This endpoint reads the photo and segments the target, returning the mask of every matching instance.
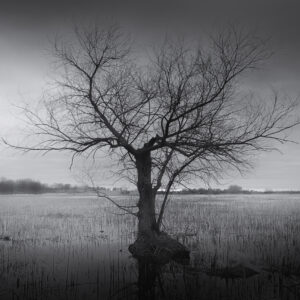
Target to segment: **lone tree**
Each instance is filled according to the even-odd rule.
[[[169,250],[174,257],[179,250],[186,250],[160,230],[169,194],[175,184],[187,182],[195,175],[203,179],[214,177],[230,167],[241,169],[246,165],[250,156],[259,151],[272,149],[268,142],[272,140],[282,142],[288,141],[282,133],[299,123],[292,115],[295,103],[279,101],[277,95],[267,101],[257,100],[253,97],[242,97],[238,90],[239,84],[238,79],[246,72],[260,65],[268,56],[262,41],[251,34],[244,34],[232,28],[223,32],[216,37],[205,39],[203,47],[178,39],[166,38],[159,47],[144,52],[135,46],[117,25],[104,29],[95,28],[89,31],[75,30],[75,38],[70,42],[60,40],[55,43],[54,53],[63,68],[62,76],[57,81],[57,88],[54,95],[43,100],[44,110],[40,113],[27,108],[23,109],[39,139],[37,144],[13,146],[22,150],[55,151],[68,151],[73,153],[73,157],[85,153],[93,156],[101,149],[105,149],[118,160],[129,179],[136,183],[139,195],[136,212],[130,207],[125,207],[111,199],[118,207],[138,217],[138,241],[143,241],[143,248],[154,249],[152,245],[170,245]],[[156,203],[156,197],[159,190],[164,190],[163,202]],[[140,244],[136,243],[129,249],[138,256]]]

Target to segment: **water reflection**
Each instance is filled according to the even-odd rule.
[[[135,258],[138,272],[137,285],[138,289],[137,294],[137,299],[176,299],[175,294],[172,293],[176,288],[181,289],[180,294],[186,289],[184,277],[185,277],[185,272],[190,266],[190,258],[178,259],[173,259],[170,261],[162,263],[158,263],[147,259],[140,259]],[[184,285],[180,287],[180,286],[178,280]],[[178,279],[178,274],[182,278]],[[175,282],[175,286],[173,285]]]
[[[115,299],[203,299],[208,300],[233,299],[284,299],[295,300],[300,299],[299,217],[300,213],[299,199],[289,198],[266,201],[264,197],[242,201],[224,201],[224,205],[206,205],[205,201],[198,200],[194,203],[179,200],[174,202],[169,211],[168,220],[170,228],[176,228],[176,233],[185,232],[185,224],[193,224],[196,234],[191,236],[184,235],[185,240],[179,240],[192,250],[191,261],[183,265],[173,261],[167,264],[160,265],[134,259],[126,249],[135,240],[136,221],[128,215],[123,216],[107,213],[105,205],[89,198],[57,195],[34,196],[0,196],[0,299]]]
[[[203,266],[193,254],[191,261],[178,262],[172,261],[165,264],[159,264],[133,258],[125,247],[120,251],[121,244],[98,245],[92,249],[91,247],[85,252],[84,247],[64,249],[60,247],[54,249],[37,247],[33,248],[28,246],[21,248],[17,248],[7,241],[5,249],[0,247],[0,253],[4,254],[7,263],[0,261],[0,267],[3,272],[0,276],[0,299],[62,299],[157,299],[206,299],[216,300],[221,299],[259,299],[260,294],[267,297],[275,296],[280,294],[282,299],[296,300],[299,295],[299,287],[289,279],[275,270],[263,270],[259,273],[250,274],[249,269],[241,265],[221,268],[217,265]],[[20,249],[18,252],[11,252],[12,249]]]
[[[161,278],[161,266],[156,264],[147,262],[140,260],[138,262],[137,260],[138,268],[138,283],[137,281],[138,289],[138,299],[155,299],[155,293],[156,287],[158,284],[159,289],[163,296],[165,296],[164,292],[163,285]]]

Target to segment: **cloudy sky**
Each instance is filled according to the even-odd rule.
[[[66,2],[54,0],[55,1],[29,1],[1,3],[0,12],[0,136],[9,139],[20,133],[24,125],[21,121],[22,117],[16,106],[22,103],[35,103],[45,90],[49,88],[48,81],[55,72],[48,50],[49,40],[57,34],[63,35],[69,30],[70,24],[91,22],[95,20],[111,18],[129,26],[137,35],[151,38],[166,28],[196,34],[202,30],[212,31],[229,22],[256,29],[262,36],[270,38],[269,45],[275,55],[254,75],[249,77],[244,84],[245,88],[265,96],[272,88],[293,97],[300,97],[300,19],[298,15],[300,8],[300,1],[285,0],[235,1],[202,1],[201,5],[186,1],[165,1],[164,4],[150,1],[132,1],[122,5],[116,1],[111,1],[109,5],[99,1],[95,2],[79,1]],[[300,144],[295,144],[276,145],[280,151],[271,153],[263,153],[255,158],[253,170],[242,176],[229,177],[220,182],[225,186],[235,183],[247,188],[258,189],[300,189]],[[78,178],[76,168],[80,169],[84,162],[79,160],[71,171],[69,168],[70,162],[70,154],[54,153],[43,156],[37,153],[25,155],[7,148],[0,143],[0,177],[13,178],[28,178],[37,179],[47,183],[61,182],[66,183],[75,183]],[[111,163],[105,158],[100,161],[103,185],[126,185],[122,182],[118,182],[110,175]],[[290,132],[290,139],[300,142],[300,127]]]

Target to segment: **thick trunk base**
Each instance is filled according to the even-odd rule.
[[[185,264],[189,262],[190,254],[189,250],[183,245],[176,240],[172,238],[167,234],[163,232],[159,233],[160,234],[154,233],[151,237],[142,235],[138,237],[136,241],[132,244],[128,248],[132,255],[137,259],[152,263],[159,264],[163,264],[167,263],[172,260],[181,263]]]

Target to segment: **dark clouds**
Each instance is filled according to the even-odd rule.
[[[246,26],[255,27],[264,34],[272,36],[277,46],[286,47],[293,51],[300,49],[300,40],[298,36],[298,31],[300,27],[300,19],[298,15],[300,8],[300,1],[292,0],[256,0],[248,1],[242,0],[236,1],[232,0],[220,1],[213,0],[207,1],[86,1],[62,1],[55,0],[51,1],[8,1],[0,4],[0,24],[10,30],[30,29],[34,33],[43,33],[53,30],[61,30],[69,22],[83,22],[113,18],[121,22],[126,23],[141,30],[160,30],[173,28],[177,29],[186,28],[195,33],[203,27],[211,27],[230,22],[235,22]]]
[[[62,1],[55,0],[51,1],[9,1],[0,4],[0,11],[1,19],[8,21],[12,21],[16,24],[30,24],[35,25],[39,24],[42,28],[45,24],[58,22],[71,18],[86,19],[90,18],[95,19],[99,19],[108,16],[113,16],[117,18],[133,22],[148,23],[153,25],[157,24],[161,25],[171,23],[175,25],[196,27],[200,24],[210,22],[239,20],[265,27],[277,34],[288,38],[299,28],[300,22],[297,15],[300,7],[300,2],[295,0],[256,0],[248,1],[242,0],[236,1],[232,0],[220,1],[213,0],[207,1],[103,1]]]
[[[241,0],[181,1],[80,1],[39,1],[8,1],[0,4],[0,33],[4,31],[20,31],[28,35],[42,35],[62,31],[71,23],[90,22],[114,19],[141,32],[162,31],[166,29],[183,30],[196,33],[204,28],[209,29],[220,27],[229,22],[236,23],[248,27],[254,27],[265,36],[272,37],[273,47],[289,54],[286,59],[291,61],[299,56],[300,44],[299,32],[300,24],[300,19],[298,15],[300,10],[300,1],[294,0],[255,0],[249,1]]]

